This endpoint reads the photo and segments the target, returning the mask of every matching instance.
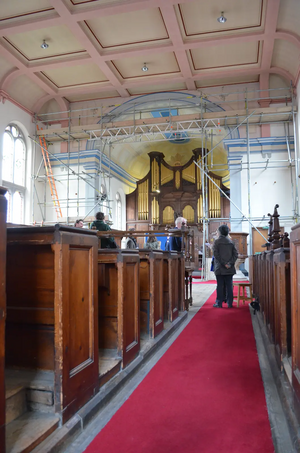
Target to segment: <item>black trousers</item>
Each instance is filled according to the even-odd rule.
[[[227,298],[227,300],[228,306],[232,306],[233,300],[233,288],[232,281],[233,275],[216,275],[217,283],[217,296],[216,303],[220,306],[222,306],[222,303],[224,299],[224,286],[226,286]]]

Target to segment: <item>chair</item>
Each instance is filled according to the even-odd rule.
[[[233,286],[237,286],[238,288],[237,300],[235,297],[233,301],[236,302],[237,302],[237,307],[239,307],[239,302],[242,300],[245,306],[245,301],[247,301],[252,302],[253,298],[252,291],[252,285],[251,283],[247,283],[233,282]],[[247,286],[249,289],[249,296],[248,298],[247,291]]]

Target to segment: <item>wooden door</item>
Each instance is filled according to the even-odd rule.
[[[98,306],[97,265],[98,239],[93,236],[60,232],[59,238],[53,247],[55,254],[55,396],[56,410],[61,410],[64,423],[97,392],[98,388]]]
[[[122,251],[120,255],[121,257],[118,262],[118,280],[117,284],[119,289],[118,294],[118,346],[119,354],[123,357],[122,366],[123,368],[135,358],[139,354],[140,346],[140,310],[139,265],[140,265],[139,256],[136,252]]]
[[[164,324],[163,323],[163,262],[163,253],[152,252],[154,257],[150,259],[150,299],[152,299],[150,303],[150,337],[155,338],[163,329]]]
[[[7,191],[0,187],[0,451],[5,453],[5,330],[6,308],[6,293],[5,289],[6,273],[6,212],[7,202],[4,194]]]

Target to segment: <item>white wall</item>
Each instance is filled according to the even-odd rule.
[[[83,158],[78,166],[77,159],[78,153],[72,151],[69,163],[70,170],[61,163],[52,159],[52,169],[56,184],[57,193],[61,208],[63,218],[84,218],[87,216],[94,216],[96,212],[104,210],[102,206],[110,206],[111,212],[112,227],[117,229],[116,218],[116,196],[117,192],[120,194],[122,206],[122,229],[126,229],[126,195],[133,189],[121,180],[113,176],[110,178],[98,175],[99,167],[96,166],[100,163],[93,157],[87,157],[85,164]],[[58,220],[53,205],[48,181],[47,184],[39,183],[43,192],[40,199],[44,200],[44,193],[46,193],[46,201],[47,207],[45,211],[45,221],[54,223]],[[99,193],[102,184],[106,186],[109,203],[105,200],[102,205],[98,203],[97,197]],[[35,221],[41,222],[41,216],[37,205],[35,202]],[[66,154],[56,154],[60,159],[67,164]],[[69,197],[69,202],[67,208],[67,197]],[[85,154],[83,150],[81,157]],[[73,170],[76,174],[71,174]]]

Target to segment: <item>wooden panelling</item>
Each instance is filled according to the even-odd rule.
[[[54,255],[50,244],[38,245],[16,244],[9,241],[7,249],[7,325],[6,334],[7,338],[6,353],[6,362],[8,366],[15,366],[53,370],[54,364]],[[17,344],[15,341],[16,334],[19,340]]]
[[[0,187],[0,451],[5,453],[5,378],[4,374],[5,364],[5,330],[6,308],[6,283],[5,285],[6,277],[6,214],[7,202],[5,196],[6,190]]]

